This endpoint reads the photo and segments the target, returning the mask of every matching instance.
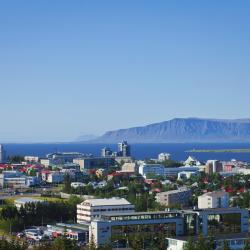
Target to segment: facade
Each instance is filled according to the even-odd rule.
[[[92,157],[90,158],[78,158],[73,160],[74,163],[79,165],[81,170],[89,170],[96,169],[105,168],[105,169],[115,165],[115,161],[113,157]]]
[[[54,165],[54,161],[52,159],[42,158],[41,160],[40,158],[40,162],[45,168],[49,168],[47,167]]]
[[[126,142],[128,141],[125,141],[118,143],[118,149],[117,156],[125,157],[129,157],[131,156],[130,145]]]
[[[190,189],[183,188],[181,189],[168,191],[166,192],[161,192],[156,194],[156,201],[162,205],[169,206],[182,205],[180,206],[184,207],[188,206],[189,200],[191,197],[192,193]]]
[[[42,171],[41,176],[42,174],[42,179],[44,182],[51,183],[59,183],[63,182],[64,178],[64,176],[65,174],[61,172],[57,171],[48,171],[44,170],[46,171]]]
[[[91,239],[95,242],[97,246],[103,245],[108,243],[117,248],[129,248],[129,242],[138,237],[143,236],[145,246],[154,238],[164,237],[168,239],[175,239],[176,236],[185,236],[189,238],[193,236],[202,235],[206,237],[210,235],[214,235],[220,237],[224,235],[239,234],[244,234],[248,233],[248,223],[249,215],[248,210],[237,208],[221,208],[219,209],[189,210],[182,210],[158,212],[135,212],[129,213],[103,214],[98,218],[94,219],[91,221],[89,234]],[[180,250],[183,248],[167,248],[170,250]],[[181,247],[180,244],[177,245]]]
[[[0,173],[0,187],[19,188],[26,188],[32,186],[33,186],[39,183],[38,178],[35,176],[28,176],[24,175],[20,172],[16,171],[3,171],[1,175]]]
[[[161,176],[165,175],[165,167],[163,165],[159,164],[148,164],[144,163],[139,166],[139,173],[144,177],[145,177],[149,174],[159,175]]]
[[[135,163],[124,163],[122,166],[121,172],[134,173],[138,173],[139,168],[137,164]]]
[[[158,161],[162,162],[168,160],[170,160],[171,155],[168,153],[160,153],[158,156]]]
[[[57,164],[64,163],[72,163],[73,161],[73,159],[80,158],[88,157],[92,155],[87,155],[82,153],[74,152],[58,152],[56,153],[52,153],[47,155],[46,157],[49,159],[50,159]]]
[[[198,197],[198,207],[199,209],[214,208],[225,208],[229,207],[229,195],[227,192],[221,191],[217,191],[213,192],[209,192],[202,195]]]
[[[35,163],[39,161],[39,157],[37,156],[25,156],[24,159],[25,161],[31,163]]]
[[[106,148],[106,147],[102,149],[101,152],[101,156],[104,157],[108,157],[112,156],[112,152],[113,153],[111,149],[110,148]]]
[[[6,158],[6,152],[3,146],[4,145],[0,145],[0,163],[5,163],[7,159]]]
[[[156,239],[161,237],[165,237],[173,235],[182,235],[184,226],[183,225],[183,219],[180,213],[172,212],[133,212],[131,213],[122,213],[107,215],[102,215],[99,220],[92,220],[90,227],[90,240],[94,240],[97,246],[107,244],[111,244],[113,248],[129,248],[129,241],[137,238],[143,235],[144,237],[145,247],[148,242],[152,240],[152,238]]]
[[[121,212],[119,213],[133,212],[134,210],[134,206],[125,199],[123,198],[112,198],[108,199],[91,199],[83,201],[82,203],[77,205],[77,223],[90,223],[93,219],[98,218],[103,214],[114,213]]]
[[[207,160],[205,171],[207,174],[211,174],[216,173],[223,171],[223,166],[221,162],[217,160],[209,160],[208,162]]]

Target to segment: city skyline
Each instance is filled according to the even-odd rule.
[[[249,104],[248,93],[250,89],[248,68],[250,62],[249,35],[248,27],[250,22],[249,11],[250,4],[247,0],[240,3],[232,1],[211,1],[202,3],[198,1],[158,1],[157,3],[149,1],[93,1],[54,1],[31,2],[9,1],[0,4],[0,25],[1,29],[0,50],[1,54],[0,61],[1,72],[0,76],[1,110],[0,142],[48,142],[71,141],[82,135],[89,134],[100,135],[109,130],[140,126],[181,117],[222,118],[250,118],[247,108]]]

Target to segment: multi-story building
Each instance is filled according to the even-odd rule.
[[[139,173],[144,177],[145,177],[149,174],[159,175],[160,176],[164,176],[165,174],[165,167],[163,165],[159,164],[148,164],[144,163],[139,166]]]
[[[59,183],[63,182],[65,174],[65,173],[57,171],[53,171],[45,170],[41,172],[42,179],[44,182],[51,183]]]
[[[210,235],[214,235],[218,237],[223,235],[240,234],[244,234],[248,233],[248,223],[249,215],[248,210],[237,208],[222,208],[218,209],[192,210],[182,210],[159,212],[135,212],[129,213],[103,214],[97,219],[93,219],[91,222],[89,232],[90,240],[94,240],[97,246],[109,244],[114,248],[129,248],[131,238],[135,239],[143,235],[143,243],[146,247],[147,243],[152,242],[152,238],[156,239],[160,237],[166,237],[169,241],[168,247],[173,245],[170,240],[175,240],[177,236],[187,236],[187,238],[197,235],[202,235],[205,237]],[[180,250],[183,248],[167,248],[170,250]]]
[[[162,205],[168,206],[172,207],[171,206],[179,205],[183,207],[187,207],[189,203],[189,199],[191,198],[192,193],[190,189],[183,188],[179,188],[181,189],[157,193],[156,196],[156,201]]]
[[[3,146],[4,145],[0,145],[0,163],[5,163],[6,161],[6,152]]]
[[[51,159],[46,158],[42,158],[41,157],[40,162],[45,168],[49,168],[47,167],[54,165],[54,161]]]
[[[123,141],[119,143],[118,144],[118,149],[117,156],[126,157],[130,157],[131,155],[130,149],[130,145],[126,142],[128,141]]]
[[[31,163],[35,163],[39,161],[39,157],[37,156],[25,156],[24,159],[25,161]]]
[[[112,152],[113,153],[111,149],[110,148],[106,148],[106,147],[102,149],[101,152],[101,156],[103,157],[107,157],[112,156]]]
[[[16,171],[3,171],[0,175],[0,187],[19,188],[24,188],[28,187],[33,186],[39,183],[39,181],[37,177],[35,176],[29,176],[23,175],[23,173]]]
[[[163,162],[167,160],[170,160],[171,155],[168,153],[160,153],[158,156],[158,161]]]
[[[165,237],[173,235],[183,235],[184,231],[184,221],[180,213],[176,212],[129,212],[127,213],[121,213],[106,215],[102,215],[99,219],[93,220],[91,222],[89,234],[90,236],[90,240],[92,240],[99,246],[107,244],[111,244],[111,247],[119,249],[131,249],[129,240],[132,238],[136,239],[143,235],[144,239],[145,247],[148,242],[152,241],[152,238],[156,239],[159,237]]]
[[[202,195],[198,197],[198,207],[199,209],[214,208],[225,208],[229,207],[229,195],[227,192],[221,191],[216,191],[212,192],[209,192]]]
[[[105,169],[115,165],[115,161],[113,157],[89,157],[87,158],[78,158],[73,160],[74,163],[79,165],[81,170],[86,170],[97,169],[104,168]]]
[[[121,172],[130,173],[138,173],[139,168],[137,164],[135,163],[125,163],[122,165]]]
[[[207,160],[205,171],[207,174],[211,174],[216,173],[223,171],[223,166],[221,162],[217,160],[209,160],[208,162]]]
[[[92,219],[98,218],[103,214],[115,213],[120,212],[120,213],[133,212],[134,210],[134,206],[125,199],[123,198],[112,198],[108,199],[91,199],[83,201],[82,203],[77,205],[77,223],[90,223]]]
[[[72,163],[74,159],[79,158],[89,157],[93,155],[87,155],[82,153],[74,152],[56,152],[58,153],[53,153],[46,155],[47,159],[51,159],[54,163],[58,164],[65,163]]]

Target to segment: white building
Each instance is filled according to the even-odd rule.
[[[216,191],[214,192],[209,192],[202,195],[198,197],[198,207],[199,209],[214,208],[225,208],[229,207],[229,194],[223,191]]]
[[[162,162],[168,160],[170,160],[171,154],[167,153],[160,153],[158,156],[158,161]]]
[[[196,172],[192,171],[181,171],[183,172],[179,172],[178,175],[178,180],[182,180],[189,179],[192,177],[190,176],[194,176],[199,174],[199,172],[195,171]]]
[[[165,175],[165,167],[163,165],[159,164],[148,164],[144,163],[139,166],[139,173],[144,177],[146,177],[148,173],[149,174],[159,175],[161,176]]]
[[[44,165],[45,168],[49,168],[48,167],[53,165],[54,164],[53,160],[45,158],[41,158],[43,159],[40,159],[40,163],[43,165]]]
[[[120,212],[118,213],[123,213],[134,212],[134,206],[125,199],[123,198],[119,198],[113,197],[115,198],[105,199],[91,199],[83,201],[82,203],[77,205],[77,223],[82,223],[91,222],[91,220],[98,218],[103,214],[115,213]]]
[[[0,173],[0,187],[20,188],[24,188],[36,185],[37,183],[38,185],[38,178],[35,176],[27,176],[17,171],[3,171],[1,175]]]
[[[191,190],[186,188],[181,188],[177,190],[172,190],[164,192],[157,193],[156,196],[156,201],[162,205],[169,206],[181,205],[182,206],[188,206],[189,200],[192,194]]]
[[[38,162],[39,161],[39,157],[37,156],[25,156],[24,159],[26,162]]]
[[[6,160],[6,153],[3,146],[1,144],[0,147],[0,163],[4,163]]]
[[[46,171],[42,171],[42,180],[48,183],[59,183],[63,182],[64,178],[64,176],[65,174],[61,172],[57,171],[48,171],[44,170]]]

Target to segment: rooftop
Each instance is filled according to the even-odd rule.
[[[43,200],[35,199],[27,197],[22,197],[24,198],[20,198],[16,200],[15,199],[15,203],[20,203],[25,204],[26,203],[30,203],[45,202]]]
[[[86,200],[82,203],[80,204],[84,204],[89,203],[91,207],[92,206],[102,206],[119,205],[131,205],[131,203],[126,200],[127,199],[116,197],[112,198],[96,199],[90,199]]]
[[[200,196],[205,196],[216,197],[220,197],[228,194],[224,191],[215,191],[213,192],[209,192],[202,195]]]

